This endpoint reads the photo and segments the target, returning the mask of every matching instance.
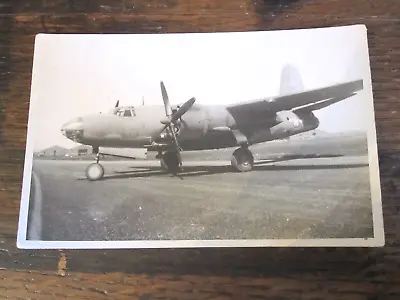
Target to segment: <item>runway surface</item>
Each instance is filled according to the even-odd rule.
[[[86,181],[83,173],[88,161],[35,160],[33,170],[35,175],[34,188],[41,191],[33,193],[41,198],[35,210],[36,219],[40,216],[40,237],[45,240],[149,240],[172,239],[264,239],[373,237],[368,164],[367,156],[363,154],[355,155],[354,146],[331,154],[332,147],[325,145],[325,153],[312,151],[315,147],[301,148],[300,154],[294,154],[289,143],[282,143],[274,153],[258,151],[256,156],[257,160],[253,171],[245,173],[232,172],[229,161],[223,159],[193,160],[184,162],[185,168],[180,177],[175,177],[160,170],[158,161],[103,161],[106,172],[104,180],[93,182]]]

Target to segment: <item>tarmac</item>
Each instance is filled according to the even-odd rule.
[[[318,141],[283,142],[257,148],[253,152],[256,158],[254,170],[246,173],[233,172],[227,159],[234,149],[201,153],[184,155],[184,170],[178,177],[162,172],[158,160],[142,160],[106,161],[102,162],[106,172],[103,181],[89,182],[83,173],[89,161],[47,160],[35,159],[33,165],[32,197],[29,232],[36,233],[30,238],[51,241],[165,240],[254,239],[289,239],[373,237],[372,214],[370,193],[368,159],[359,142],[345,141],[341,144],[334,140],[330,143]]]

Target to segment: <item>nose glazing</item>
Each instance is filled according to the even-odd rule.
[[[66,137],[71,140],[76,142],[80,142],[83,138],[84,131],[83,126],[83,122],[82,118],[76,118],[62,125],[61,129],[61,133]]]

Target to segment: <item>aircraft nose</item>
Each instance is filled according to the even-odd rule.
[[[66,137],[69,139],[79,143],[83,139],[84,129],[83,123],[83,119],[84,118],[81,117],[70,120],[61,127],[61,133]]]

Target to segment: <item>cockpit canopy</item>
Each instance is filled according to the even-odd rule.
[[[136,115],[135,108],[132,106],[128,106],[130,107],[122,107],[116,110],[115,110],[114,114],[117,116],[124,117],[135,117]]]

